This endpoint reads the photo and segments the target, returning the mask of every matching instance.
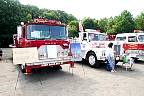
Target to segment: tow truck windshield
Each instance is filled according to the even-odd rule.
[[[26,31],[27,29],[27,37],[26,35],[27,39],[36,40],[37,39],[38,40],[53,39],[67,39],[67,34],[65,26],[50,26],[42,24],[41,25],[35,24],[37,25],[28,25]]]
[[[89,33],[89,39],[92,41],[105,41],[106,39],[106,35],[102,34]]]

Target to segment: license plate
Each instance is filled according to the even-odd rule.
[[[54,63],[42,64],[42,66],[49,66],[56,65],[60,65],[62,63],[58,62],[55,62],[57,63]]]

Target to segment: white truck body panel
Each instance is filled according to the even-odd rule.
[[[14,65],[21,64],[29,63],[38,62],[39,61],[38,56],[38,52],[36,47],[32,47],[30,48],[15,48],[11,49],[13,50],[13,63]]]
[[[30,66],[35,65],[42,65],[46,66],[51,65],[56,65],[64,63],[62,62],[67,62],[72,61],[72,56],[68,56],[69,49],[64,49],[59,45],[44,45],[40,46],[37,50],[37,47],[25,48],[13,48],[13,62],[15,65],[20,64],[26,65],[25,64]]]

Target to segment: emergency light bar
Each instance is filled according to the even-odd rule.
[[[100,30],[89,29],[85,29],[86,32],[100,32]]]
[[[96,32],[96,30],[92,29],[85,29],[86,32]]]

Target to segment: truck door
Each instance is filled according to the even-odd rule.
[[[87,45],[88,39],[88,34],[86,33],[82,33],[82,37],[81,46],[82,50],[85,50]]]

